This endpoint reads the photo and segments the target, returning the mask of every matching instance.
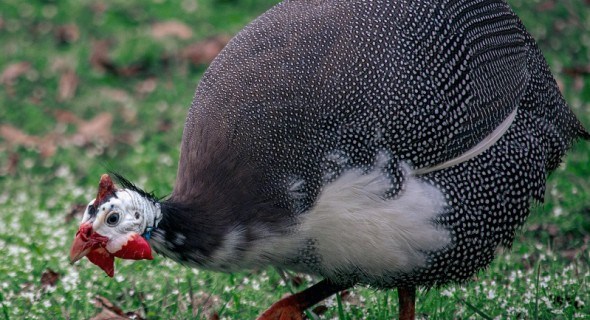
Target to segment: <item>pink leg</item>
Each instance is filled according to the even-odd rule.
[[[332,283],[325,279],[310,287],[305,290],[282,299],[275,303],[257,319],[260,320],[299,320],[303,319],[302,315],[305,310],[326,298],[349,287]]]

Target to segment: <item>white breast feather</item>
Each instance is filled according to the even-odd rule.
[[[437,227],[432,223],[435,216],[441,213],[445,204],[443,196],[438,189],[412,175],[407,175],[403,190],[396,199],[386,199],[382,197],[390,187],[390,181],[383,173],[381,168],[377,166],[371,173],[364,174],[359,170],[352,170],[345,173],[332,183],[325,187],[312,210],[302,216],[298,236],[317,240],[317,251],[321,256],[323,268],[328,275],[335,269],[359,268],[368,276],[380,277],[385,272],[406,272],[425,264],[424,251],[438,250],[450,244],[450,237],[448,231]]]

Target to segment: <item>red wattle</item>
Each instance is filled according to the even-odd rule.
[[[132,234],[129,239],[127,243],[118,251],[114,253],[114,256],[124,259],[139,260],[145,259],[149,260],[153,259],[151,247],[150,246],[146,239],[142,237],[138,234]]]
[[[110,277],[114,277],[114,256],[110,253],[104,248],[101,247],[90,251],[86,256],[91,262],[101,268]]]

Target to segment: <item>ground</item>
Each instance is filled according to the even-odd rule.
[[[277,1],[266,0],[100,1],[36,1],[2,0],[0,8],[0,319],[73,319],[133,315],[151,319],[221,318],[246,319],[254,317],[291,290],[300,290],[314,281],[311,277],[291,275],[286,284],[275,270],[256,270],[231,275],[189,269],[159,256],[152,262],[118,261],[114,280],[86,260],[73,266],[68,263],[68,251],[79,221],[80,208],[94,197],[100,174],[114,168],[144,188],[164,197],[172,190],[184,118],[202,71],[230,36]],[[590,180],[590,143],[578,143],[549,181],[545,204],[537,205],[511,250],[501,250],[493,264],[468,283],[418,292],[417,312],[420,318],[484,318],[559,319],[590,318]],[[587,127],[590,123],[590,5],[581,0],[547,1],[511,0],[511,4],[538,41],[570,105]],[[397,314],[396,291],[377,291],[360,287],[329,300],[315,310],[325,318],[350,319],[389,319]]]

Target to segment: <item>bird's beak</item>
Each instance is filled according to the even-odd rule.
[[[85,248],[85,246],[87,242],[85,242],[78,237],[76,237],[70,251],[70,264],[73,264],[84,257],[90,252],[91,248]]]
[[[90,238],[92,234],[92,223],[83,223],[80,227],[76,235],[70,251],[70,263],[72,264],[79,260],[88,254],[92,248],[92,244],[90,242]]]
[[[70,251],[70,261],[72,264],[86,256],[90,261],[98,266],[102,269],[111,277],[114,275],[114,256],[105,249],[106,243],[108,242],[108,238],[101,235],[95,232],[93,232],[91,223],[88,222],[81,225],[76,235]]]

